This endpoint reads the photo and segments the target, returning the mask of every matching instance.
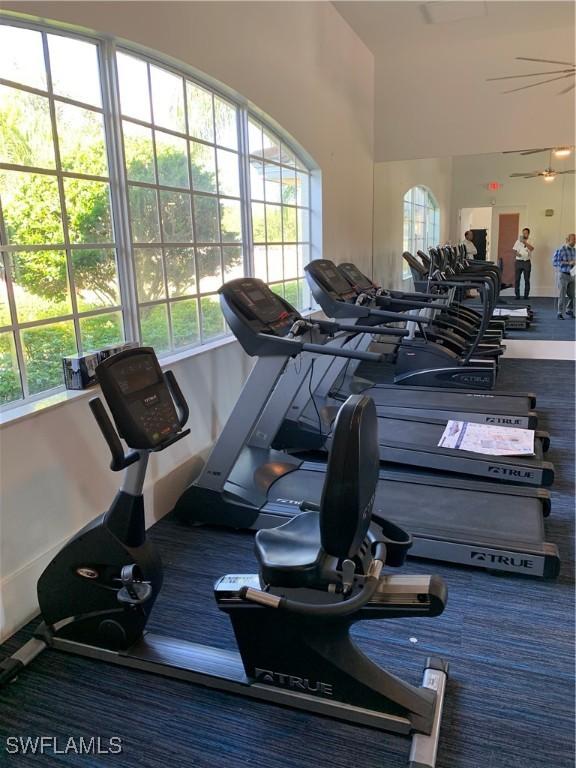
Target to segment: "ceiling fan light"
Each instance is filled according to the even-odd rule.
[[[554,150],[553,152],[555,157],[560,157],[558,158],[567,157],[571,154],[572,150],[570,147],[560,147],[555,149]]]
[[[543,175],[544,181],[549,182],[554,181],[556,177],[556,174],[551,174],[551,173]]]

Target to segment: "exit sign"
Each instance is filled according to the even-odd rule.
[[[499,182],[495,181],[492,181],[487,184],[488,191],[496,191],[501,190],[502,186]]]

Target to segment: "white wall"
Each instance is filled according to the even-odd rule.
[[[445,241],[449,234],[451,210],[452,158],[439,159],[396,161],[376,164],[374,171],[374,276],[377,282],[385,287],[394,288],[407,288],[402,278],[403,222],[403,197],[410,188],[417,185],[428,187],[433,194],[440,208],[440,240]]]
[[[492,219],[492,207],[485,207],[483,208],[463,208],[460,212],[460,224],[458,234],[459,239],[464,239],[464,233],[471,229],[485,229],[490,230]]]
[[[329,3],[224,3],[84,2],[80,3],[3,3],[3,9],[54,19],[134,41],[167,54],[211,75],[242,94],[286,129],[314,159],[323,174],[323,238],[325,255],[340,260],[351,255],[369,270],[372,246],[373,142],[373,57]],[[0,473],[2,484],[0,516],[0,640],[36,612],[35,581],[49,558],[73,532],[105,508],[113,493],[118,478],[108,471],[106,449],[89,413],[85,397],[2,428],[1,432]],[[216,437],[240,390],[251,364],[235,342],[172,366],[191,405],[191,435],[162,456],[154,457],[149,478],[149,521],[165,513],[198,467],[190,458],[205,450]]]
[[[564,242],[566,234],[575,230],[575,175],[560,175],[552,182],[544,182],[541,178],[527,179],[512,179],[509,174],[540,169],[549,164],[549,155],[544,153],[527,156],[498,154],[453,157],[452,216],[450,235],[455,241],[461,238],[461,227],[458,222],[458,213],[461,208],[493,205],[490,245],[490,258],[496,261],[498,245],[498,214],[518,211],[521,215],[520,227],[529,227],[536,246],[532,259],[531,290],[532,295],[550,296],[555,295],[555,276],[552,264],[552,255],[555,249]],[[574,155],[566,159],[552,158],[552,166],[558,170],[574,169]],[[498,181],[503,187],[497,192],[488,191],[486,184],[491,181]],[[545,217],[545,209],[554,209],[553,217]]]
[[[535,1],[499,1],[467,0],[463,2],[360,2],[352,1],[335,3],[340,11],[376,55],[376,161],[383,161],[448,156],[574,143],[576,91],[558,95],[574,81],[567,79],[506,95],[506,91],[547,77],[488,82],[488,78],[562,69],[558,66],[515,60],[521,56],[573,62],[575,45],[575,6],[573,2]]]

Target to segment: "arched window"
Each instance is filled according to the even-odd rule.
[[[438,244],[439,240],[439,208],[433,195],[428,189],[422,186],[416,186],[407,191],[404,197],[403,214],[403,250],[415,254],[419,250],[425,250]],[[410,267],[403,259],[403,278],[410,278]]]
[[[219,307],[218,289],[226,280],[245,275],[258,275],[301,310],[311,306],[302,271],[310,252],[310,170],[288,138],[269,127],[232,95],[218,91],[185,69],[93,36],[70,35],[50,26],[2,20],[0,29],[0,405],[42,396],[62,386],[62,356],[86,352],[129,339],[154,346],[160,356],[208,343],[229,333]]]

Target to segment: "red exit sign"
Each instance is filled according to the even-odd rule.
[[[496,181],[492,181],[487,184],[488,191],[497,191],[501,189],[503,185]]]

